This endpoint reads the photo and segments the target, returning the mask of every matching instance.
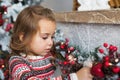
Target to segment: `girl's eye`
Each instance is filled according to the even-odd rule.
[[[48,37],[42,37],[42,39],[46,40]]]
[[[54,36],[51,37],[52,39],[56,37]]]

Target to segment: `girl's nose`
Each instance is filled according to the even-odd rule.
[[[53,45],[53,39],[50,39],[48,43],[50,47],[51,46]]]

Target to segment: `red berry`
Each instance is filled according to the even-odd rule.
[[[96,77],[103,78],[104,76],[104,74],[102,70],[102,63],[98,63],[94,65],[93,65],[91,69],[91,74]]]
[[[108,47],[108,44],[106,43],[103,44],[104,47]]]
[[[5,9],[3,10],[7,12],[7,7],[6,6],[2,6],[2,8]]]
[[[105,56],[104,58],[103,56],[104,61],[109,61],[110,60],[109,56]]]
[[[120,68],[117,66],[116,66],[112,68],[112,70],[114,73],[118,73],[120,70]]]
[[[74,50],[74,47],[71,47],[69,48],[71,52],[72,51]]]
[[[65,60],[63,64],[66,65],[69,63],[66,61]]]
[[[113,48],[114,51],[117,51],[118,48],[115,46]]]
[[[109,48],[109,50],[113,50],[114,46],[112,45],[110,45]]]
[[[67,41],[65,42],[69,42],[69,39],[68,38],[64,39]]]
[[[13,24],[10,24],[10,23],[6,25],[6,27],[5,31],[7,32],[11,30],[13,26]]]
[[[65,49],[65,45],[63,44],[61,45],[60,46],[61,49]]]
[[[104,53],[104,50],[103,49],[99,49],[100,54],[101,53]]]
[[[105,67],[109,67],[110,65],[109,61],[105,61],[104,64]]]

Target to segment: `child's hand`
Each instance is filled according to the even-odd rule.
[[[76,72],[78,79],[79,80],[92,80],[93,77],[90,72],[90,67],[84,67],[80,69],[80,70]]]

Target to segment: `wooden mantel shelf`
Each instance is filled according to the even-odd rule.
[[[55,13],[55,15],[57,22],[68,22],[83,23],[101,23],[105,24],[103,23],[108,24],[120,24],[120,9],[112,9],[108,10],[102,10],[88,11],[79,11],[67,12]]]

